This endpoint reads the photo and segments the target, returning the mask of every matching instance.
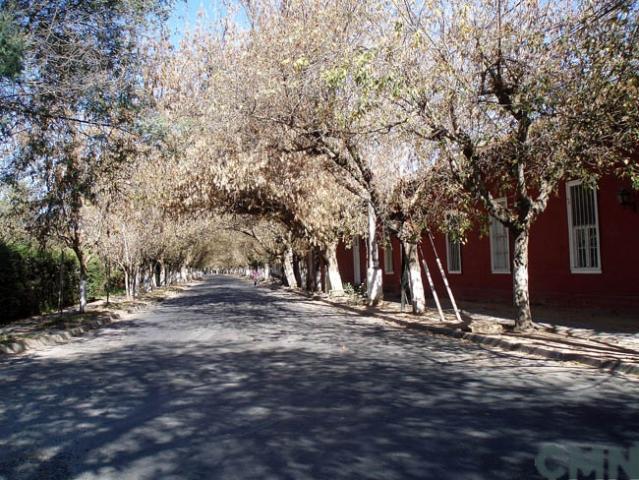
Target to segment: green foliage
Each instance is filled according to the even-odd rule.
[[[50,249],[44,249],[25,243],[0,241],[0,324],[7,323],[13,320],[59,309],[60,300],[62,308],[77,304],[79,285],[79,268],[77,260],[73,254]],[[107,280],[106,269],[101,261],[95,258],[89,262],[87,272],[87,298],[90,300],[106,296]],[[117,292],[122,282],[122,272],[112,270],[110,278],[109,287],[111,293]],[[60,299],[60,284],[62,280],[62,295]]]
[[[13,18],[6,13],[0,14],[0,78],[14,79],[21,73],[23,66],[23,57],[26,44],[24,37],[18,31],[14,23]]]
[[[0,242],[0,324],[46,311],[57,309],[60,295],[60,282],[62,278],[62,307],[75,303],[78,287],[77,264],[73,257],[49,250],[45,250],[26,244]]]
[[[87,269],[87,297],[89,300],[102,296],[106,294],[106,290],[107,278],[106,271],[101,261],[94,257],[88,264]]]
[[[343,290],[346,295],[351,296],[355,294],[355,290],[354,286],[350,283],[347,282],[343,284]]]
[[[352,284],[347,282],[343,284],[343,290],[346,295],[350,297],[364,297],[366,294],[366,288],[365,284],[362,284],[355,286]]]
[[[332,89],[337,89],[343,86],[347,78],[348,74],[348,69],[344,66],[340,65],[330,69],[325,70],[322,74],[322,78],[328,87]]]

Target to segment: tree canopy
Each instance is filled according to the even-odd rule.
[[[80,285],[87,257],[95,257],[122,270],[129,293],[144,285],[188,268],[254,263],[282,263],[288,285],[300,285],[299,260],[305,259],[306,287],[316,289],[319,262],[327,264],[331,291],[342,291],[335,253],[338,242],[366,235],[370,252],[367,279],[369,300],[378,300],[382,288],[377,251],[389,232],[402,240],[415,313],[425,309],[417,247],[424,232],[447,231],[463,241],[466,228],[490,215],[514,234],[514,295],[520,330],[532,328],[528,287],[528,244],[531,227],[563,180],[579,177],[591,182],[607,171],[639,181],[637,162],[639,74],[637,4],[631,1],[450,0],[394,1],[251,0],[228,3],[220,19],[202,20],[176,45],[162,24],[172,3],[163,0],[15,1],[3,2],[0,20],[0,109],[6,182],[25,194],[12,202],[26,230],[35,238],[66,246],[75,252],[80,265]]]

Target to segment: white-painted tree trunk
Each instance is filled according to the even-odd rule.
[[[267,261],[264,266],[263,275],[263,280],[268,281],[270,280],[271,274],[271,270],[270,265]]]
[[[80,293],[80,301],[79,310],[81,313],[85,312],[87,303],[87,299],[86,295],[87,285],[86,272],[81,272],[80,277],[80,287],[79,285]],[[82,271],[82,266],[81,269]]]
[[[312,256],[313,262],[313,267],[312,272],[314,277],[313,282],[313,286],[315,291],[322,291],[322,279],[321,258],[320,253],[318,249],[314,247]]]
[[[421,269],[419,264],[418,249],[418,245],[407,241],[402,241],[402,245],[408,265],[409,282],[411,295],[412,311],[416,314],[422,314],[425,310],[425,293],[421,273]]]
[[[367,293],[369,305],[375,305],[383,299],[383,287],[382,270],[379,265],[379,248],[377,238],[377,216],[371,203],[369,201],[368,210],[368,252],[367,261],[368,265],[367,272]]]
[[[74,252],[76,255],[79,265],[79,312],[84,313],[86,308],[87,300],[86,294],[87,292],[87,268],[86,261],[83,251],[78,247],[74,248]]]
[[[328,294],[335,296],[340,296],[344,294],[343,285],[337,259],[337,243],[331,243],[326,247],[325,256],[327,266],[327,270],[326,274],[328,282]]]
[[[123,268],[124,280],[125,286],[125,290],[127,299],[129,299],[132,297],[130,289],[130,285],[129,274],[128,270],[125,268]]]
[[[63,309],[63,305],[64,301],[63,297],[64,291],[64,254],[62,250],[60,256],[59,273],[58,296],[58,311],[61,313]]]
[[[289,247],[286,251],[283,258],[283,264],[284,274],[287,285],[291,288],[296,288],[296,278],[294,273],[293,258],[293,250]]]
[[[147,288],[149,291],[156,287],[155,276],[155,264],[154,262],[150,262],[147,268],[147,272],[148,278],[147,283],[148,287]]]
[[[132,283],[132,294],[133,298],[138,296],[139,282],[139,271],[136,267],[132,276],[133,285]]]
[[[515,323],[515,331],[522,332],[531,331],[534,327],[530,308],[529,285],[528,262],[529,228],[523,228],[519,230],[514,230],[515,237],[513,263],[513,282],[514,304],[517,309],[517,317]]]

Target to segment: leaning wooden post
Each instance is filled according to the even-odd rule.
[[[427,264],[425,256],[423,250],[420,245],[420,249],[422,253],[422,258],[421,262],[426,274],[429,285],[434,299],[437,307],[440,319],[443,322],[445,322],[445,318],[434,284],[433,279],[431,275],[430,270]]]
[[[431,246],[436,259],[436,263],[439,269],[441,275],[450,300],[456,316],[458,322],[463,323],[451,289],[444,269],[439,256],[433,240],[432,234],[428,231],[428,235]]]

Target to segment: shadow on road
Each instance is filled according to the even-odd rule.
[[[140,342],[74,356],[19,357],[1,365],[0,479],[133,478],[380,478],[499,479],[538,478],[533,462],[539,444],[546,441],[628,445],[639,438],[639,410],[622,383],[614,379],[601,387],[574,392],[557,387],[561,376],[539,381],[523,362],[483,355],[479,360],[453,342],[425,337],[407,339],[404,332],[356,323],[346,315],[301,299],[293,301],[231,281],[214,280],[161,305],[156,316],[126,325],[128,335],[140,335]],[[205,342],[189,330],[208,331]],[[100,343],[100,337],[82,341]],[[157,337],[146,335],[158,329]]]

